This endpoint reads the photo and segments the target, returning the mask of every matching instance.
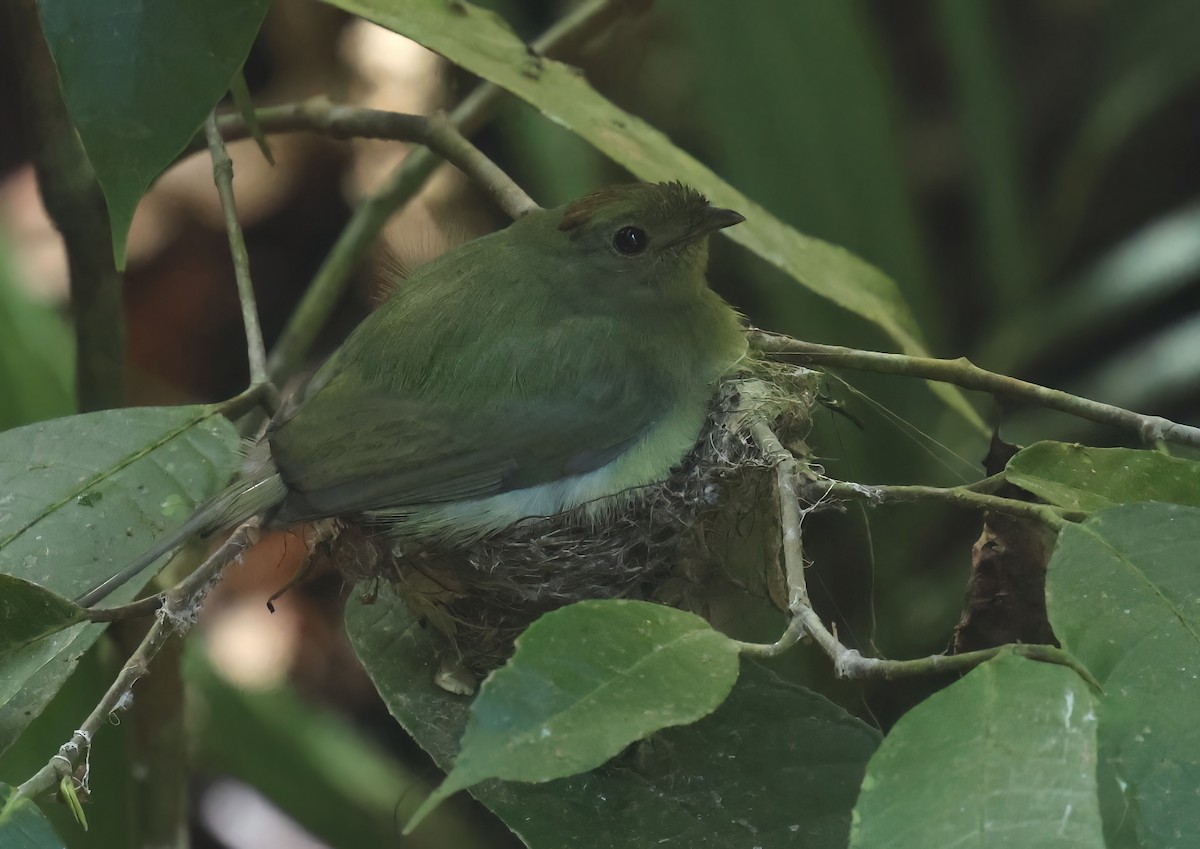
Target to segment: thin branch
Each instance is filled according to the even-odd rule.
[[[780,335],[755,330],[748,333],[751,347],[763,353],[794,355],[804,364],[841,367],[873,372],[931,379],[1020,401],[1073,415],[1080,418],[1136,432],[1144,443],[1151,443],[1161,439],[1177,443],[1200,447],[1200,428],[1173,422],[1162,417],[1144,415],[978,368],[965,358],[949,360],[866,351],[807,342]]]
[[[795,615],[789,622],[787,627],[779,639],[775,643],[764,644],[734,640],[741,654],[746,656],[770,658],[780,655],[794,646],[806,635],[805,621],[803,616]]]
[[[250,386],[237,395],[215,405],[215,411],[234,422],[243,415],[256,407],[263,407],[269,416],[273,415],[279,404],[279,392],[273,384],[267,383]]]
[[[247,547],[253,543],[259,523],[259,518],[252,518],[238,527],[228,539],[194,571],[172,589],[163,594],[163,601],[155,622],[107,691],[80,727],[49,761],[34,775],[17,788],[18,796],[33,798],[54,788],[63,776],[71,774],[79,760],[87,751],[95,735],[111,715],[122,708],[130,696],[134,685],[147,672],[150,663],[173,635],[186,633],[195,621],[197,611],[209,589],[218,579],[224,568],[240,557]]]
[[[214,112],[210,113],[205,123],[205,133],[213,164],[214,180],[221,202],[234,267],[246,338],[250,373],[252,385],[266,384],[269,380],[267,371],[265,345],[263,341],[249,268],[249,260],[241,228],[238,220],[232,184],[233,176],[233,166],[218,128]]]
[[[1082,521],[1089,514],[1078,511],[1072,511],[1050,505],[1032,503],[976,491],[972,485],[944,488],[920,485],[867,485],[833,480],[821,477],[801,487],[801,496],[814,503],[831,498],[868,501],[875,503],[894,503],[927,500],[939,501],[970,509],[994,511],[1042,522],[1054,529],[1061,528],[1065,522]]]
[[[361,138],[403,141],[423,145],[457,168],[483,188],[506,214],[515,219],[539,208],[523,189],[466,138],[445,115],[438,113],[429,117],[332,103],[325,97],[319,96],[297,103],[263,108],[254,112],[257,123],[264,132],[275,133],[308,131],[336,138]],[[243,115],[234,113],[218,117],[218,129],[226,142],[248,137],[251,132]]]
[[[163,606],[164,598],[161,593],[127,604],[118,606],[102,608],[84,608],[84,614],[89,622],[111,622],[147,616],[157,612]]]
[[[1066,666],[1074,670],[1090,685],[1100,691],[1100,684],[1081,662],[1066,651],[1049,645],[1012,644],[955,655],[935,655],[909,660],[894,660],[866,657],[856,650],[845,647],[824,626],[814,612],[807,610],[804,614],[806,629],[833,661],[836,676],[846,679],[883,678],[889,680],[897,678],[948,672],[965,672],[1005,652],[1010,652],[1032,659]]]
[[[271,353],[268,363],[269,373],[277,380],[293,371],[314,341],[340,297],[352,271],[362,260],[387,219],[417,193],[441,161],[426,147],[410,152],[380,190],[357,207],[343,232],[318,271]],[[588,0],[551,27],[530,46],[533,52],[548,56],[574,46],[608,26],[629,8],[638,5],[627,0]],[[488,120],[506,93],[494,84],[484,83],[472,91],[450,114],[449,123],[465,136],[470,136]]]
[[[788,583],[791,618],[785,631],[775,643],[765,644],[736,641],[740,652],[746,656],[773,657],[787,651],[807,635],[833,660],[836,674],[841,678],[899,677],[949,671],[965,671],[1008,650],[1033,658],[1069,666],[1099,690],[1099,685],[1082,664],[1066,652],[1051,646],[1014,645],[955,655],[935,655],[920,659],[899,661],[865,657],[858,651],[847,647],[828,629],[811,606],[807,593],[801,544],[803,514],[797,496],[806,497],[806,490],[818,491],[819,497],[811,500],[817,503],[830,495],[841,496],[875,497],[871,490],[930,490],[939,495],[950,491],[927,487],[863,487],[815,477],[812,481],[797,488],[796,481],[803,468],[764,421],[752,424],[752,433],[764,456],[775,464],[779,488],[781,529],[785,572]],[[996,503],[1010,500],[982,494],[963,488],[955,494],[955,501],[961,497],[974,506],[983,506],[977,499],[986,500],[988,509],[997,509]],[[1063,522],[1056,514],[1038,515],[1042,521]],[[1012,502],[1028,508],[1054,509],[1045,506]]]
[[[765,459],[775,466],[781,519],[782,547],[788,595],[789,610],[794,613],[802,606],[809,606],[810,602],[805,579],[801,531],[803,518],[795,482],[801,466],[793,455],[785,448],[766,422],[759,420],[752,425],[751,432]]]

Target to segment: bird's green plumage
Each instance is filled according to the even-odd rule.
[[[385,523],[398,532],[470,539],[523,518],[579,507],[602,513],[635,488],[663,479],[692,447],[704,423],[715,384],[746,352],[738,315],[705,284],[708,233],[741,220],[734,212],[713,209],[699,194],[678,184],[638,184],[602,189],[567,206],[531,213],[505,229],[472,242],[419,269],[359,326],[295,399],[275,416],[254,466],[210,507],[212,526],[228,525],[264,510],[276,525],[344,514]],[[643,252],[625,256],[614,244],[614,234],[630,226],[641,231]]]

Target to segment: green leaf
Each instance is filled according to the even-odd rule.
[[[1101,766],[1114,780],[1103,784],[1105,825],[1112,834],[1123,828],[1135,831],[1141,849],[1182,846],[1181,835],[1200,835],[1200,808],[1196,794],[1200,784],[1200,727],[1195,718],[1200,701],[1200,572],[1196,568],[1196,547],[1200,534],[1200,508],[1161,504],[1132,504],[1105,510],[1080,525],[1063,528],[1047,574],[1047,601],[1051,623],[1062,644],[1090,669],[1105,689],[1098,706]]]
[[[877,268],[845,250],[797,232],[724,181],[696,159],[673,145],[664,134],[598,95],[579,71],[562,63],[534,55],[498,15],[459,0],[325,0],[333,5],[404,35],[532,104],[553,122],[570,129],[639,178],[647,180],[680,180],[702,191],[714,204],[734,208],[746,216],[748,222],[728,231],[728,236],[817,294],[867,319],[888,334],[908,354],[927,355],[919,328],[894,282]],[[970,421],[980,423],[978,415],[955,389],[934,387],[938,394]]]
[[[869,764],[855,812],[850,844],[853,849],[926,849],[933,847],[995,847],[1100,849],[1104,847],[1097,793],[1095,760],[1097,725],[1094,700],[1086,684],[1069,668],[1003,655],[971,671],[966,677],[924,701],[900,719]]]
[[[124,267],[126,237],[137,202],[155,178],[174,161],[227,90],[234,75],[243,65],[268,7],[270,0],[176,0],[164,3],[146,3],[139,0],[38,0],[44,34],[57,68],[64,99],[107,201],[112,226],[114,256],[118,270]]]
[[[691,725],[665,729],[620,757],[584,775],[538,784],[487,781],[469,789],[533,849],[608,849],[613,846],[676,846],[691,849],[722,849],[746,844],[768,848],[844,849],[854,801],[867,759],[878,744],[879,734],[818,695],[783,680],[756,664],[747,663],[729,698],[714,713]],[[393,714],[443,769],[449,769],[468,718],[468,701],[439,690],[432,682],[436,664],[429,635],[391,592],[385,589],[373,604],[353,595],[346,607],[347,626],[354,648]]]
[[[1119,448],[1093,448],[1077,444],[1043,441],[1027,447],[1014,456],[1007,465],[1005,475],[1008,481],[1052,504],[1069,509],[1092,512],[1128,502],[1157,501],[1200,506],[1200,463],[1150,451]]]
[[[64,774],[59,783],[59,796],[67,806],[76,822],[86,831],[88,830],[87,818],[76,790],[72,776]]]
[[[26,581],[0,573],[0,659],[4,658],[11,652],[33,642],[84,620],[84,614],[81,608],[64,598]]]
[[[38,585],[64,598],[73,598],[125,565],[166,531],[183,521],[195,504],[222,488],[240,463],[237,430],[210,407],[191,407],[112,410],[44,422],[0,433],[0,572]],[[4,750],[53,695],[81,656],[103,629],[103,625],[77,625],[17,649],[0,661],[0,751]],[[151,569],[113,593],[113,604],[130,600],[153,575]]]
[[[413,829],[439,802],[455,792],[489,778],[539,783],[584,772],[605,763],[629,744],[665,727],[687,724],[711,713],[726,697],[737,678],[739,657],[736,644],[693,614],[652,603],[626,600],[581,601],[540,617],[517,641],[514,656],[486,679],[472,707],[461,750],[450,773],[413,816],[405,831]]]
[[[16,798],[16,789],[0,783],[0,846],[16,849],[64,849],[64,844],[57,836],[33,800],[24,797]]]

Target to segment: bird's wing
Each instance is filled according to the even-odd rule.
[[[348,381],[342,386],[335,382],[308,400],[271,433],[272,456],[291,492],[279,518],[290,521],[481,497],[583,473],[602,467],[637,441],[658,418],[661,397],[647,404],[647,394],[612,380],[590,387],[573,386],[571,394],[447,401],[429,397],[386,394],[373,387]]]

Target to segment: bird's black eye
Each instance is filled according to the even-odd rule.
[[[613,248],[619,253],[625,256],[635,256],[645,251],[649,243],[649,237],[643,229],[632,226],[626,226],[616,231],[612,238]]]

